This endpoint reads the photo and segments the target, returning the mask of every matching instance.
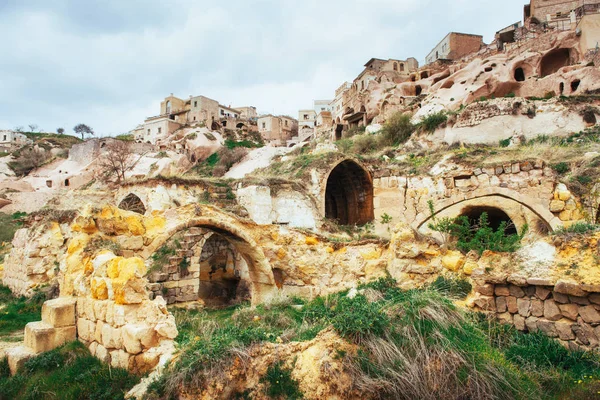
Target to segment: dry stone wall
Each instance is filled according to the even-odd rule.
[[[477,295],[472,301],[476,309],[492,313],[501,321],[513,325],[521,331],[533,332],[540,331],[550,337],[560,340],[564,345],[574,348],[581,347],[595,349],[600,345],[600,285],[592,285],[580,284],[564,280],[560,280],[554,284],[550,281],[538,278],[531,278],[527,280],[515,279],[512,284],[505,281],[490,280],[475,287]]]

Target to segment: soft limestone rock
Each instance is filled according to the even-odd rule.
[[[587,295],[587,292],[581,289],[580,285],[576,281],[560,280],[556,282],[554,290],[556,292],[563,294],[582,297]]]
[[[556,303],[552,300],[546,300],[544,303],[544,317],[549,320],[552,321],[556,321],[562,318],[562,314],[559,308]]]
[[[34,322],[31,322],[26,325],[24,339],[25,346],[29,347],[34,353],[46,352],[55,348],[55,328],[49,324],[41,321]]]
[[[77,300],[71,297],[62,297],[44,302],[41,313],[42,321],[54,327],[62,327],[75,325],[75,308]]]
[[[15,375],[18,371],[18,370],[22,368],[26,361],[35,355],[29,347],[25,346],[19,346],[7,349],[6,348],[5,354],[7,358],[8,363],[11,375]]]
[[[574,304],[560,304],[559,307],[563,316],[571,320],[576,321],[579,314],[578,309],[579,309],[578,305]]]
[[[442,258],[442,265],[447,269],[451,271],[456,272],[462,268],[465,263],[465,258],[463,254],[458,251],[448,251]]]
[[[579,314],[583,320],[587,323],[594,324],[599,324],[600,322],[600,313],[593,307],[595,306],[584,306],[579,308]]]

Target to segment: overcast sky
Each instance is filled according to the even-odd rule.
[[[480,0],[235,0],[228,1],[173,0],[0,0],[0,123],[0,130],[35,123],[48,132],[64,126],[69,133],[76,123],[88,123],[100,136],[127,132],[147,117],[159,114],[159,102],[170,93],[182,98],[201,94],[233,106],[255,105],[259,111],[297,116],[297,109],[312,107],[312,99],[331,99],[340,83],[355,78],[370,57],[405,59],[412,56],[422,63],[427,53],[450,31],[481,34],[488,44],[497,30],[522,19],[523,0],[486,1]]]

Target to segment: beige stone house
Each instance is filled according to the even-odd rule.
[[[258,129],[259,133],[265,142],[266,143],[273,146],[286,146],[288,140],[298,133],[298,121],[288,116],[283,116],[265,115],[258,118]]]
[[[0,151],[9,151],[17,147],[21,147],[33,143],[28,137],[21,133],[8,130],[0,130]]]
[[[241,110],[223,105],[217,101],[204,96],[191,96],[186,101],[171,94],[160,103],[160,115],[147,118],[142,125],[131,131],[138,142],[150,143],[154,144],[158,141],[167,138],[180,128],[187,126],[205,126],[213,130],[228,129],[247,129],[249,121],[256,121],[256,108],[250,106],[240,107]]]

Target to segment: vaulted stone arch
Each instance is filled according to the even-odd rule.
[[[277,288],[272,270],[269,262],[262,249],[250,234],[226,219],[212,216],[208,217],[199,216],[180,223],[173,227],[167,230],[153,241],[143,252],[142,257],[147,259],[168,241],[172,237],[177,233],[192,228],[203,228],[216,234],[228,241],[243,258],[247,263],[252,304],[257,304],[263,302],[271,297],[277,292]]]
[[[465,193],[434,203],[434,210],[437,217],[449,216],[454,217],[464,214],[471,207],[478,207],[482,209],[496,209],[506,214],[519,230],[526,223],[530,224],[531,231],[553,231],[564,225],[553,213],[537,199],[523,195],[511,189],[494,187],[479,189]],[[423,230],[432,217],[428,210],[417,214],[412,226],[416,230]],[[531,226],[533,222],[537,226]]]
[[[144,215],[146,212],[146,207],[140,196],[132,192],[122,198],[118,203],[118,208],[128,211],[135,212]]]
[[[323,181],[322,198],[322,208],[321,210],[326,218],[336,220],[343,225],[362,225],[374,220],[373,184],[372,177],[368,170],[361,165],[357,161],[350,159],[343,159],[333,166]]]

